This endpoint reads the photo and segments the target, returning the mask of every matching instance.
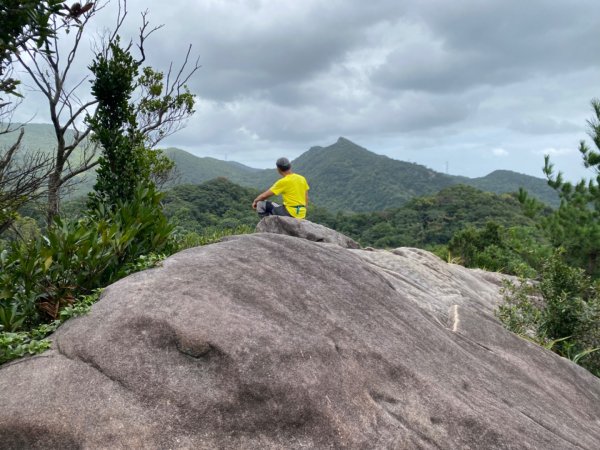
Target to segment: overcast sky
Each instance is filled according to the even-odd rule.
[[[592,174],[582,166],[577,143],[586,136],[586,120],[591,117],[590,99],[600,96],[600,0],[211,0],[129,1],[127,30],[134,34],[141,10],[149,9],[151,22],[165,24],[148,42],[148,61],[161,70],[167,69],[169,61],[180,62],[189,43],[202,66],[189,85],[198,98],[197,111],[185,128],[162,144],[182,148],[195,154],[237,161],[253,167],[271,167],[278,156],[296,157],[314,145],[328,146],[341,135],[372,151],[401,160],[420,163],[440,172],[477,177],[502,168],[542,177],[543,154],[550,153],[556,166],[572,179]],[[37,112],[36,121],[42,121],[46,110],[33,104],[33,94],[23,112]],[[115,18],[115,8],[106,8],[97,20],[98,26]],[[81,61],[82,73],[90,61]]]

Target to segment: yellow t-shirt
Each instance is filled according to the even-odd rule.
[[[282,195],[284,205],[292,217],[303,219],[306,215],[306,193],[310,188],[305,178],[299,174],[293,173],[283,177],[274,183],[270,190],[276,195]]]

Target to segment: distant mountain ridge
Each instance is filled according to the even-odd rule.
[[[421,165],[395,160],[383,155],[377,155],[340,136],[335,144],[327,147],[314,147],[293,161],[293,167],[299,172],[305,174],[312,185],[311,196],[316,203],[336,210],[359,211],[374,211],[402,205],[415,196],[432,194],[455,183],[452,177],[434,171]]]
[[[529,194],[538,199],[551,206],[557,207],[560,203],[558,195],[553,189],[549,187],[546,180],[528,175],[506,170],[496,170],[483,177],[471,179],[467,179],[464,183],[477,188],[481,190],[495,193],[514,192],[518,191],[521,186],[527,190]]]
[[[248,167],[236,162],[223,161],[215,158],[207,157],[198,157],[178,148],[167,148],[164,152],[167,156],[175,162],[177,167],[177,177],[176,184],[199,184],[218,177],[224,177],[229,179],[238,181],[242,180],[247,181],[243,184],[248,184],[257,173],[261,173],[264,169],[256,169]]]
[[[325,147],[317,146],[313,147],[292,161],[294,170],[304,175],[311,186],[310,197],[314,202],[331,210],[362,212],[373,211],[400,207],[412,198],[432,194],[452,185],[463,184],[475,187],[481,190],[498,194],[516,192],[522,186],[534,197],[551,206],[558,206],[559,200],[555,191],[549,187],[544,179],[505,170],[498,170],[478,179],[449,175],[435,171],[422,165],[397,160],[374,153],[341,136],[334,144]],[[197,184],[219,177],[224,177],[239,185],[262,190],[267,189],[278,177],[276,169],[255,169],[236,162],[207,157],[199,157],[178,148],[169,148],[164,151],[176,164],[178,176],[173,185],[190,183]],[[51,138],[49,134],[50,126],[45,124],[31,124],[26,126],[24,147],[30,151],[44,146],[44,142]],[[0,145],[6,145],[1,138]],[[87,188],[94,184],[87,182]]]

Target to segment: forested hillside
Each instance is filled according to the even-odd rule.
[[[164,201],[164,212],[177,226],[190,231],[203,232],[207,228],[234,228],[245,225],[254,227],[259,219],[251,206],[253,200],[259,192],[250,188],[244,188],[229,181],[225,178],[218,178],[199,185],[188,184],[177,186],[167,191]]]
[[[176,176],[171,185],[176,184],[199,184],[218,177],[223,177],[241,185],[249,186],[260,184],[259,180],[263,178],[264,170],[251,168],[235,162],[223,161],[218,159],[207,157],[197,157],[185,151],[175,148],[169,148],[165,150],[165,154],[176,163]]]
[[[506,170],[497,170],[483,177],[465,180],[465,184],[475,187],[480,190],[499,194],[509,192],[518,192],[519,188],[523,188],[533,197],[553,207],[558,207],[560,203],[559,198],[555,191],[547,184],[546,180]]]
[[[55,141],[53,126],[49,124],[27,124],[25,127],[25,132],[22,144],[23,152],[43,151],[48,153],[52,152],[55,145],[54,141]],[[6,147],[12,145],[15,140],[15,135],[8,133],[10,134],[0,134],[0,147]]]
[[[381,155],[377,155],[343,138],[339,138],[336,143],[328,147],[314,147],[292,162],[294,169],[308,177],[311,187],[311,197],[317,203],[337,211],[375,211],[404,204],[410,199],[416,196],[432,194],[454,183],[451,177],[436,172],[421,165],[399,161]]]
[[[339,138],[337,142],[327,147],[313,147],[292,162],[294,170],[304,175],[311,185],[310,197],[316,203],[333,211],[352,212],[378,211],[401,206],[414,197],[433,194],[448,186],[459,184],[469,185],[481,190],[498,194],[517,192],[521,187],[527,190],[531,196],[551,206],[558,206],[559,202],[556,192],[548,186],[546,180],[510,171],[497,170],[484,177],[471,179],[466,177],[451,176],[434,171],[422,165],[395,160],[372,152],[344,138]],[[255,169],[233,162],[228,162],[210,158],[200,158],[178,149],[169,149],[165,152],[176,162],[179,175],[177,183],[201,183],[215,177],[225,177],[239,185],[265,190],[279,177],[274,169]]]
[[[447,244],[456,232],[467,227],[484,228],[488,222],[492,221],[503,227],[534,227],[534,220],[525,216],[518,201],[512,195],[500,195],[484,192],[469,186],[457,185],[446,188],[431,196],[414,198],[402,207],[367,213],[335,213],[320,205],[312,204],[309,208],[308,219],[337,230],[359,241],[362,245],[383,248],[392,248],[402,246],[429,247],[441,244]],[[254,226],[259,220],[250,205],[259,191],[234,184],[224,178],[218,178],[199,185],[179,185],[168,191],[165,200],[165,212],[177,225],[192,231],[200,231],[208,227],[223,228],[233,228],[240,225]]]
[[[482,190],[499,194],[517,192],[522,186],[535,198],[551,206],[558,206],[558,197],[555,191],[548,186],[546,180],[509,171],[496,171],[484,177],[472,179],[466,177],[452,176],[440,173],[418,164],[400,161],[374,153],[342,137],[335,143],[326,147],[313,147],[292,161],[293,168],[307,178],[311,186],[310,196],[313,201],[334,211],[351,212],[379,211],[384,209],[400,207],[412,198],[436,193],[446,187],[457,184],[470,185]],[[168,186],[183,184],[199,184],[218,177],[224,177],[241,186],[265,190],[279,177],[275,169],[256,169],[235,162],[206,157],[200,157],[176,148],[167,148],[164,153],[176,163],[175,177]],[[43,149],[52,139],[50,125],[31,124],[26,126],[24,146],[28,151]],[[80,177],[81,182],[68,197],[73,198],[92,190],[94,179],[93,173]],[[0,135],[0,146],[4,142]]]
[[[470,186],[456,185],[444,189],[434,195],[414,198],[401,207],[372,213],[342,214],[333,215],[318,209],[312,218],[356,239],[362,244],[381,248],[407,246],[424,247],[448,243],[455,232],[469,226],[483,228],[490,220],[506,227],[522,226],[533,227],[535,222],[523,214],[521,206],[513,195],[499,195],[481,191]]]

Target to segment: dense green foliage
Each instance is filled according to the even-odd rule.
[[[537,282],[522,280],[517,284],[508,282],[505,288],[505,303],[499,307],[497,315],[507,328],[520,335],[532,340],[585,367],[597,376],[600,376],[600,286],[580,269],[572,267],[564,262],[561,251],[557,251],[543,263]]]
[[[308,219],[337,230],[355,239],[363,245],[384,248],[404,246],[414,246],[428,248],[448,244],[456,233],[467,227],[481,228],[491,221],[497,222],[513,251],[527,253],[524,242],[535,242],[542,246],[542,238],[534,226],[534,221],[524,215],[520,206],[513,196],[485,193],[471,187],[459,185],[447,188],[433,196],[413,199],[401,208],[372,213],[336,214],[313,203],[309,204]],[[237,185],[224,178],[218,178],[199,185],[179,185],[168,191],[165,200],[165,213],[181,228],[197,232],[209,229],[230,229],[239,226],[254,227],[259,220],[250,206],[258,191]]]
[[[51,347],[51,342],[45,337],[57,329],[59,325],[70,318],[86,314],[91,308],[92,304],[96,302],[99,298],[101,290],[97,290],[91,294],[80,298],[77,302],[60,310],[58,318],[49,323],[44,323],[29,331],[13,332],[0,332],[0,364],[23,356],[41,353]]]
[[[478,268],[515,275],[534,277],[545,259],[550,255],[552,249],[548,242],[538,228],[525,226],[505,227],[493,222],[488,222],[484,228],[467,227],[455,233],[448,245],[447,259],[461,264],[467,267]]]
[[[56,319],[61,308],[72,304],[77,298],[114,281],[130,272],[130,266],[135,264],[140,257],[153,253],[168,252],[171,248],[170,236],[173,228],[162,213],[160,203],[161,195],[149,189],[138,190],[133,201],[119,203],[115,211],[99,208],[77,220],[62,220],[58,218],[45,234],[29,242],[13,241],[8,249],[2,252],[0,260],[0,325],[3,331],[17,331],[21,328],[30,329],[50,319]]]
[[[340,214],[333,215],[318,209],[311,218],[352,237],[363,245],[382,248],[406,246],[429,247],[442,244],[447,244],[455,233],[468,226],[483,228],[489,220],[506,227],[524,226],[534,226],[534,221],[524,215],[520,206],[513,196],[487,193],[468,186],[456,185],[444,189],[432,196],[414,198],[402,207],[373,213]]]
[[[99,159],[96,182],[92,196],[93,201],[111,204],[131,199],[138,185],[147,182],[141,169],[144,165],[144,156],[143,137],[138,128],[134,107],[130,102],[131,96],[135,88],[135,78],[137,77],[139,64],[128,51],[121,48],[118,36],[111,44],[107,52],[98,54],[90,69],[96,78],[92,82],[91,94],[98,100],[95,115],[86,119],[93,133],[92,139],[101,145],[102,155]]]
[[[251,207],[253,199],[259,194],[257,190],[242,187],[232,183],[224,178],[218,178],[199,185],[183,185],[177,186],[168,191],[165,200],[165,213],[173,222],[181,228],[189,231],[205,233],[221,229],[232,229],[238,227],[255,227],[258,221],[256,213]]]

